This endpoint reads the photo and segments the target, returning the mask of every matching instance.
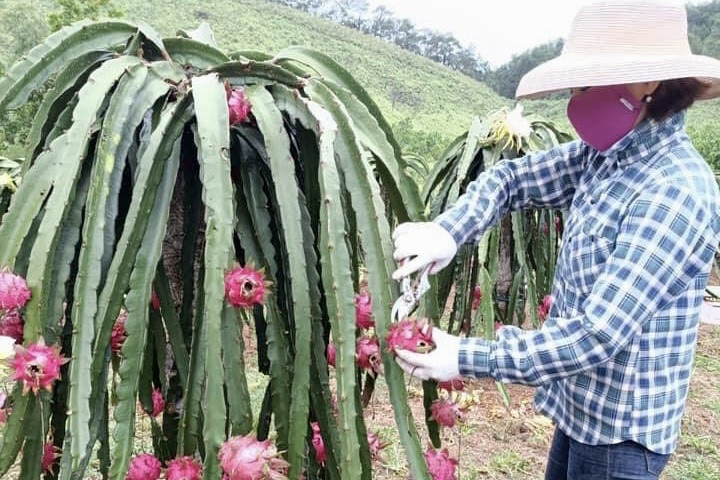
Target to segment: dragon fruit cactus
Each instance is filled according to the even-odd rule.
[[[0,310],[8,311],[24,307],[31,297],[31,293],[24,278],[16,275],[6,268],[0,271]]]
[[[256,305],[261,305],[264,303],[270,282],[265,281],[263,268],[256,271],[252,263],[245,267],[237,266],[225,274],[225,292],[228,302],[235,307],[247,308],[251,308]]]
[[[361,368],[367,371],[375,374],[382,373],[382,365],[380,355],[380,349],[378,340],[376,336],[369,337],[364,335],[358,338],[356,344],[356,364]]]
[[[42,465],[43,472],[51,472],[56,459],[60,457],[60,452],[59,448],[54,445],[52,441],[49,441],[45,443],[43,448]]]
[[[182,456],[169,461],[167,467],[165,474],[166,480],[202,480],[202,465],[190,456]]]
[[[144,453],[136,456],[131,459],[126,480],[158,480],[161,474],[162,464],[153,454]]]
[[[454,391],[463,391],[465,386],[464,381],[460,378],[455,378],[455,379],[444,381],[438,382],[437,387],[438,389],[447,391],[448,393]]]
[[[152,402],[152,416],[155,417],[159,416],[164,410],[165,406],[165,400],[160,390],[158,389],[153,389],[151,396]]]
[[[0,314],[0,335],[11,337],[15,339],[16,343],[22,344],[24,339],[23,328],[24,330],[24,321],[21,314],[18,309],[13,309]]]
[[[429,447],[424,454],[424,457],[430,474],[433,480],[457,480],[456,472],[458,461],[455,459],[451,458],[447,449],[437,450]]]
[[[325,448],[324,441],[321,434],[320,429],[318,422],[311,422],[312,436],[312,442],[315,452],[315,458],[318,463],[322,465],[326,462],[327,456]]]
[[[38,342],[30,345],[26,348],[18,345],[15,347],[16,353],[11,365],[14,371],[13,379],[22,381],[23,385],[23,395],[31,389],[35,394],[41,389],[52,390],[52,384],[61,377],[60,372],[60,366],[69,361],[61,355],[58,347],[54,346],[46,346],[43,338],[40,338]]]
[[[335,367],[336,363],[336,348],[334,344],[334,342],[330,341],[327,346],[327,350],[326,354],[328,365]]]
[[[287,469],[289,465],[285,460],[279,457],[274,445],[268,440],[259,441],[251,436],[236,436],[228,439],[221,447],[218,455],[222,469],[227,474],[228,480],[287,480]]]
[[[367,291],[361,291],[355,298],[356,326],[360,329],[366,329],[373,328],[375,324],[372,314],[372,301],[370,295]]]
[[[427,318],[407,318],[391,325],[386,336],[386,342],[389,350],[393,353],[398,349],[402,349],[422,353],[426,353],[434,349],[434,344],[432,340],[432,324]]]
[[[439,425],[451,428],[455,426],[457,422],[462,420],[465,410],[461,408],[458,404],[449,399],[437,399],[431,403],[431,416]]]
[[[112,352],[116,354],[119,353],[125,340],[126,336],[125,323],[127,319],[128,312],[123,308],[121,311],[114,324],[111,333],[111,338],[110,343]]]
[[[383,442],[375,432],[367,431],[367,439],[371,456],[372,461],[382,462],[381,451],[382,450],[390,445],[391,443]]]
[[[252,107],[242,88],[231,88],[228,83],[226,86],[227,100],[230,125],[235,125],[244,121],[249,117]]]

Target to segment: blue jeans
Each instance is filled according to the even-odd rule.
[[[630,441],[612,445],[599,445],[595,446],[582,444],[572,439],[556,428],[549,454],[545,476],[545,480],[654,480],[658,479],[670,456],[655,453],[637,443]]]

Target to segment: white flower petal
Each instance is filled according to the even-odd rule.
[[[509,112],[506,117],[506,124],[511,135],[522,138],[528,137],[532,131],[531,123],[522,115],[523,107],[521,104],[517,104],[515,108]]]

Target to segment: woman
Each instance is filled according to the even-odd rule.
[[[432,263],[431,274],[448,265],[460,244],[476,240],[508,211],[524,208],[568,209],[568,214],[552,289],[553,305],[541,330],[501,329],[495,341],[454,337],[434,328],[435,351],[425,354],[399,351],[398,362],[407,373],[425,379],[447,380],[459,376],[491,377],[497,380],[538,386],[534,406],[554,421],[556,429],[547,464],[546,479],[657,479],[677,444],[689,384],[703,294],[720,235],[720,194],[712,172],[691,144],[684,130],[685,110],[696,100],[720,96],[720,61],[690,54],[685,8],[649,2],[602,2],[580,9],[561,55],[524,75],[516,93],[520,99],[568,89],[571,93],[567,113],[581,140],[499,164],[479,176],[455,205],[431,222],[401,224],[394,233],[395,259],[404,263],[393,275],[396,280]]]

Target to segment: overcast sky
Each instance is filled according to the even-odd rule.
[[[398,18],[408,18],[419,28],[427,28],[441,32],[450,32],[466,47],[473,45],[481,57],[490,63],[492,67],[496,67],[510,60],[511,56],[550,40],[567,36],[573,18],[580,6],[592,3],[592,0],[493,0],[493,2],[473,0],[367,0],[371,11],[379,5],[385,5]],[[664,0],[672,4],[703,3],[698,1],[689,2],[682,0]]]

